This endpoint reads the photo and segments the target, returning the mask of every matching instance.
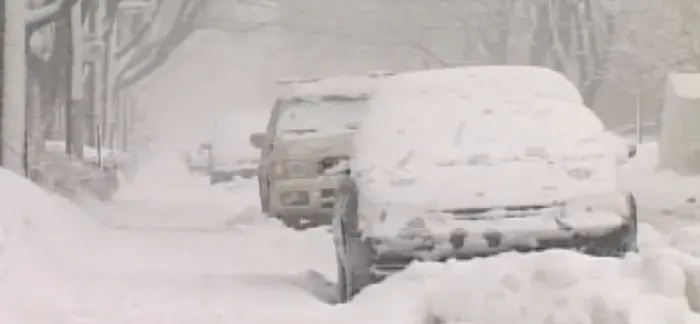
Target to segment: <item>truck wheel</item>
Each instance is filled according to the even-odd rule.
[[[212,185],[214,185],[224,181],[222,172],[215,171],[210,173],[210,177],[209,177],[211,186]]]
[[[262,212],[267,214],[269,211],[269,197],[265,192],[263,189],[261,182],[259,180],[259,195],[261,208]]]
[[[348,292],[350,291],[348,284],[347,275],[344,267],[339,257],[336,254],[337,271],[337,275],[336,288],[338,296],[338,303],[345,303],[349,302],[352,297]]]
[[[626,238],[624,240],[622,249],[626,252],[639,252],[638,241],[638,208],[637,204],[636,199],[631,193],[628,197],[630,208],[632,221]]]
[[[303,229],[301,224],[301,220],[297,217],[286,217],[283,215],[278,215],[276,218],[280,219],[286,227],[297,230],[299,230]]]
[[[372,258],[373,254],[370,248],[358,238],[347,240],[346,259],[349,263],[346,269],[340,261],[338,265],[344,274],[343,283],[343,288],[340,287],[341,282],[339,277],[339,293],[344,293],[338,297],[341,302],[347,302],[364,289],[377,281],[371,272]]]

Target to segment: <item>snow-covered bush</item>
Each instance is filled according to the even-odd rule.
[[[86,194],[102,200],[109,200],[118,187],[118,178],[116,174],[116,170],[107,169],[103,170],[97,166],[89,162],[73,159],[62,153],[54,152],[46,152],[40,156],[38,164],[30,171],[32,179],[37,183],[43,187],[70,199],[74,199]]]

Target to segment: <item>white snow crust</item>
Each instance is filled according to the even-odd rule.
[[[642,253],[622,259],[598,259],[563,250],[526,254],[511,253],[467,262],[429,263],[415,264],[383,282],[367,288],[350,303],[338,307],[327,304],[334,299],[335,262],[331,236],[324,228],[301,232],[289,230],[257,212],[257,186],[252,182],[237,182],[226,188],[207,186],[205,179],[191,178],[175,156],[156,159],[141,168],[132,185],[125,186],[110,206],[89,206],[82,210],[57,196],[49,194],[9,172],[0,169],[0,197],[3,201],[0,271],[0,319],[4,323],[54,324],[93,323],[97,324],[206,323],[338,323],[427,324],[442,323],[613,324],[700,323],[694,310],[700,309],[700,260],[677,249],[674,239],[645,224],[641,226]],[[648,148],[642,148],[638,157],[629,164],[641,163]],[[635,189],[639,194],[648,189],[641,185]],[[669,200],[673,192],[670,185],[667,189]],[[639,177],[659,176],[650,172]]]
[[[111,160],[120,163],[129,163],[134,158],[132,155],[121,150],[103,147],[101,150],[103,160]],[[47,152],[65,152],[66,148],[66,144],[65,141],[60,141],[50,140],[45,143]],[[97,148],[85,145],[83,153],[86,161],[97,163],[99,155]]]
[[[235,182],[228,186],[210,187],[204,179],[190,177],[177,156],[161,156],[142,165],[133,182],[125,184],[110,205],[89,204],[79,207],[39,188],[1,168],[0,172],[0,324],[180,324],[229,323],[262,324],[294,323],[315,324],[468,324],[699,324],[700,268],[698,213],[689,198],[698,196],[699,180],[656,171],[655,145],[641,146],[639,154],[621,170],[622,184],[637,195],[640,205],[647,210],[640,228],[642,252],[623,259],[596,259],[571,252],[551,251],[524,255],[513,253],[465,262],[415,264],[379,284],[370,286],[347,305],[333,305],[336,269],[332,240],[325,227],[297,233],[258,212],[257,185],[254,181]],[[214,105],[219,111],[230,110],[231,100],[257,86],[248,78],[238,78],[233,86],[229,82],[237,76],[252,76],[254,68],[244,69],[261,56],[245,54],[252,46],[232,46],[227,33],[203,39],[201,32],[163,69],[145,104],[151,114],[172,117],[161,119],[162,140],[177,146],[197,128],[203,136],[210,128],[210,120],[202,112],[202,103]],[[552,84],[550,97],[568,93]],[[240,65],[226,69],[220,68],[235,60]]]
[[[638,146],[636,157],[623,166],[621,173],[621,179],[625,187],[633,191],[644,207],[660,210],[672,210],[697,208],[697,202],[700,197],[700,176],[692,177],[684,177],[670,170],[658,170],[658,142],[650,142]]]
[[[353,171],[360,174],[360,184],[368,205],[406,205],[416,208],[431,209],[504,207],[546,204],[579,196],[615,193],[618,189],[615,167],[620,144],[605,132],[599,119],[579,101],[578,93],[569,92],[571,84],[562,76],[550,70],[528,67],[468,67],[463,68],[407,73],[386,79],[371,102],[372,106],[356,137]]]

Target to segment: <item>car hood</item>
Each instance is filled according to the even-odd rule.
[[[554,164],[539,162],[504,163],[497,166],[454,166],[425,169],[418,173],[398,169],[363,173],[360,178],[360,183],[365,194],[382,204],[408,205],[426,209],[494,208],[510,206],[524,206],[548,204],[578,196],[600,194],[613,192],[618,189],[615,158],[609,157],[591,163],[565,164]]]
[[[286,157],[299,157],[303,158],[308,157],[343,156],[350,156],[352,149],[353,132],[338,132],[340,133],[318,134],[303,136],[283,138],[278,139],[279,144],[275,146],[275,155]]]

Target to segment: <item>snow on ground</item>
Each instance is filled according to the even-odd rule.
[[[622,180],[625,186],[633,190],[639,200],[645,207],[662,210],[676,210],[680,207],[684,208],[694,208],[697,206],[696,201],[700,196],[700,176],[696,177],[683,177],[669,170],[657,170],[657,162],[658,146],[656,142],[642,144],[638,149],[637,156],[624,166],[622,170]]]
[[[3,196],[13,199],[4,201],[2,251],[3,278],[0,300],[8,299],[14,311],[19,320],[2,321],[6,323],[216,323],[224,322],[263,323],[276,316],[296,317],[302,322],[313,323],[312,318],[322,315],[322,309],[308,313],[315,307],[327,308],[328,288],[322,278],[335,271],[333,263],[325,257],[331,247],[328,234],[323,228],[303,234],[286,229],[277,221],[268,220],[259,215],[249,219],[241,218],[239,226],[229,226],[220,232],[176,231],[157,229],[134,231],[115,229],[104,225],[107,218],[114,214],[102,215],[100,211],[112,212],[119,211],[130,219],[154,217],[167,223],[169,215],[183,216],[182,206],[194,212],[197,202],[201,210],[212,212],[189,214],[192,218],[209,225],[231,211],[235,205],[222,200],[236,200],[236,194],[226,195],[228,188],[192,187],[176,181],[178,174],[164,167],[169,163],[163,163],[161,172],[174,176],[161,183],[161,190],[135,185],[140,191],[124,188],[114,205],[102,210],[93,205],[87,207],[88,215],[67,201],[49,194],[6,171],[1,171]],[[122,209],[124,201],[148,202],[149,208],[130,206]],[[136,177],[145,185],[149,177]],[[275,306],[274,312],[269,311],[267,302]],[[162,199],[163,195],[169,195],[171,199]]]
[[[630,189],[637,197],[644,220],[669,237],[669,241],[674,247],[691,254],[700,257],[700,207],[698,200],[700,196],[700,176],[692,177],[683,177],[669,170],[657,170],[657,163],[658,145],[654,141],[640,146],[636,157],[623,167],[621,177],[624,186]]]
[[[0,186],[12,200],[3,201],[2,274],[0,300],[13,311],[0,309],[2,323],[251,323],[398,323],[553,323],[700,323],[691,309],[700,309],[700,261],[673,248],[673,239],[646,225],[642,226],[643,252],[624,259],[597,259],[562,250],[523,255],[514,253],[465,262],[414,264],[405,271],[367,289],[348,305],[332,305],[334,259],[330,235],[324,228],[298,232],[284,228],[275,220],[267,219],[256,210],[255,185],[247,182],[211,187],[202,179],[190,177],[174,158],[162,158],[141,169],[131,185],[125,186],[111,206],[87,206],[84,212],[60,198],[45,193],[6,171],[0,172]],[[178,225],[167,228],[172,216]],[[119,217],[123,226],[114,226]]]

